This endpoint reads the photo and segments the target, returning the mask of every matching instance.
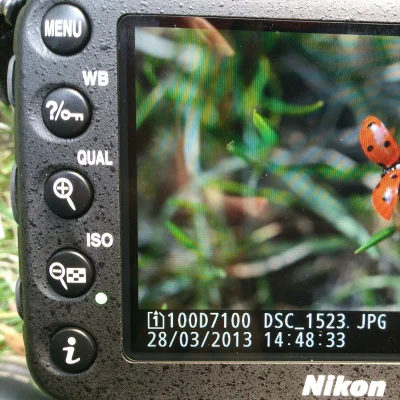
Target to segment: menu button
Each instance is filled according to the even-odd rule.
[[[45,37],[71,37],[80,38],[82,35],[82,21],[70,20],[57,20],[51,19],[53,20],[45,20]]]
[[[77,53],[84,48],[88,41],[90,36],[88,19],[80,9],[74,6],[64,4],[53,7],[49,10],[43,19],[41,31],[43,39],[47,47],[55,53],[62,55],[69,55]]]

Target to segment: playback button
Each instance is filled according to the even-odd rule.
[[[70,298],[81,296],[89,290],[94,281],[94,268],[92,263],[89,258],[80,252],[72,249],[63,249],[54,254],[49,260],[47,264],[47,279],[50,285],[55,292],[62,296]]]
[[[44,199],[50,210],[55,214],[63,218],[70,219],[76,218],[81,216],[87,212],[92,204],[93,200],[93,190],[89,181],[80,173],[70,170],[63,170],[55,173],[49,177],[45,184],[44,191]]]
[[[84,95],[74,89],[68,88],[59,88],[50,93],[45,99],[42,105],[42,117],[45,124],[51,133],[59,137],[68,139],[75,137],[85,132],[89,125],[91,120],[91,108],[89,102]]]

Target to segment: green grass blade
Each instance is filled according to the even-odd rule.
[[[362,293],[367,290],[369,291],[374,290],[381,290],[391,288],[395,289],[400,287],[400,279],[399,277],[384,275],[376,275],[374,276],[369,276],[360,278],[336,288],[327,296],[320,301],[317,308],[322,309],[338,304],[355,295]]]
[[[281,115],[302,115],[311,113],[321,108],[324,104],[324,102],[320,100],[313,104],[307,105],[300,105],[290,104],[286,103],[279,99],[275,98],[268,98],[263,101],[263,106],[273,113]]]
[[[258,69],[250,85],[246,89],[243,94],[241,104],[241,108],[244,116],[248,116],[250,111],[259,105],[263,98],[263,90],[269,83],[271,77],[272,71],[271,65],[268,59],[264,55],[259,59]]]
[[[361,179],[367,175],[371,173],[375,173],[379,172],[375,165],[371,164],[364,164],[356,165],[351,168],[347,168],[344,170],[339,169],[329,165],[322,165],[318,164],[309,166],[305,166],[310,174],[316,174],[320,177],[329,180],[352,181]]]
[[[358,254],[374,246],[375,246],[382,241],[392,236],[397,230],[396,226],[394,225],[389,227],[388,227],[381,230],[377,232],[373,235],[371,237],[366,243],[355,251],[355,254]]]
[[[333,254],[348,247],[348,243],[344,237],[330,236],[332,237],[313,239],[297,244],[293,244],[287,249],[276,255],[272,255],[265,260],[261,261],[239,263],[230,267],[229,273],[237,278],[246,279],[260,277],[280,270],[288,267],[312,255],[325,254]]]
[[[167,220],[166,225],[166,226],[168,230],[175,238],[180,244],[189,249],[198,249],[198,246],[195,241],[190,238],[186,233],[177,226],[171,222]]]
[[[136,128],[139,128],[152,111],[158,104],[162,99],[164,95],[167,88],[166,83],[157,85],[153,90],[140,105],[138,105],[136,116]]]
[[[245,150],[243,145],[239,144],[237,144],[232,141],[226,145],[226,149],[228,152],[236,157],[240,158],[250,165],[254,165],[254,163],[250,157],[247,154]]]
[[[354,218],[348,212],[346,207],[332,194],[322,186],[315,183],[308,175],[301,173],[289,173],[281,176],[281,178],[284,182],[302,202],[306,205],[318,215],[329,222],[340,232],[360,245],[365,241],[369,239],[369,235],[365,228]],[[375,249],[371,249],[370,253],[374,258],[378,258],[378,254]]]
[[[244,197],[262,197],[267,199],[273,203],[279,205],[288,206],[292,205],[295,201],[295,197],[289,192],[284,190],[273,188],[253,188],[248,185],[244,183],[237,182],[228,180],[219,180],[215,179],[207,182],[207,187],[214,188],[225,193],[243,196]]]
[[[180,198],[172,198],[168,199],[168,205],[175,208],[182,208],[187,210],[194,214],[202,214],[206,215],[211,213],[209,209],[205,204],[188,200]]]
[[[265,146],[269,148],[274,146],[279,143],[279,136],[270,124],[267,119],[263,118],[255,109],[253,112],[253,122],[259,131],[260,134]]]

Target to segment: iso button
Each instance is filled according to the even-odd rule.
[[[50,210],[55,214],[63,218],[70,219],[79,217],[88,211],[93,201],[93,190],[89,181],[80,173],[70,170],[62,170],[51,175],[45,183],[44,194],[44,198]]]
[[[83,49],[89,41],[90,35],[90,28],[88,19],[82,11],[77,7],[67,4],[64,4],[55,6],[49,10],[42,21],[41,32],[42,38],[47,47],[53,52],[60,55],[71,55],[77,53]]]
[[[64,249],[54,254],[49,260],[47,264],[47,280],[54,291],[60,295],[65,297],[72,298],[80,296],[86,293],[92,285],[94,280],[94,268],[89,258],[83,254],[73,249]]]
[[[73,138],[83,133],[89,126],[91,118],[91,108],[89,102],[86,97],[76,90],[69,88],[61,88],[53,91],[46,97],[42,105],[42,118],[47,128],[55,135],[62,138]]]

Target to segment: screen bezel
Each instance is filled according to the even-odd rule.
[[[136,111],[135,79],[127,80],[127,71],[136,71],[135,58],[135,27],[143,27],[188,28],[182,24],[182,16],[164,16],[160,15],[144,16],[129,14],[120,19],[118,25],[118,80],[120,139],[120,169],[122,274],[123,350],[126,357],[131,361],[235,361],[240,362],[263,361],[330,361],[334,362],[341,361],[363,362],[368,361],[400,361],[400,354],[358,353],[254,353],[237,354],[209,353],[189,353],[185,352],[167,353],[154,353],[133,351],[133,338],[138,332],[135,323],[138,319],[139,304],[138,299],[138,269],[137,260],[138,240],[136,148],[136,135],[129,135],[129,132],[136,132],[136,113],[128,113],[133,106]],[[400,24],[327,22],[288,20],[224,18],[206,17],[217,28],[232,30],[265,31],[303,33],[315,33],[359,35],[400,36]],[[122,37],[130,40],[131,46],[127,46]],[[178,309],[173,312],[187,311]],[[232,25],[226,27],[228,22]],[[128,102],[128,98],[134,99]]]

